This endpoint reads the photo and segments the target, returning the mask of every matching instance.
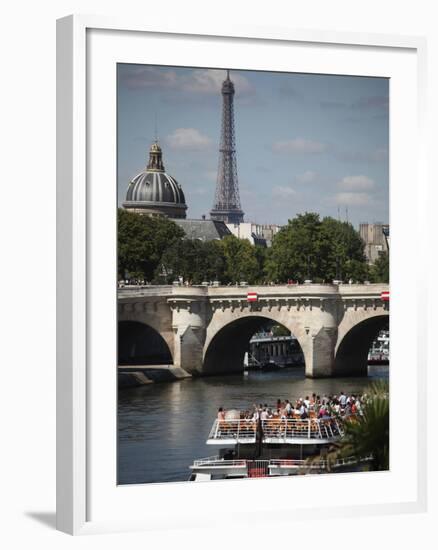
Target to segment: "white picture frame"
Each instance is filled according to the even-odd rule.
[[[425,275],[421,270],[403,274],[403,248],[409,245],[416,260],[412,265],[423,266],[424,252],[420,236],[426,232],[421,212],[426,200],[424,125],[425,117],[425,40],[417,37],[371,35],[287,29],[233,27],[232,29],[163,27],[153,28],[142,22],[90,16],[71,16],[58,20],[57,37],[57,281],[57,528],[71,534],[77,534],[186,525],[214,526],[214,513],[189,513],[190,503],[224,502],[233,492],[253,501],[262,486],[267,504],[279,491],[278,480],[258,480],[245,484],[234,482],[193,484],[175,483],[122,487],[112,485],[115,459],[116,373],[103,370],[115,358],[116,341],[106,345],[109,334],[114,336],[115,296],[114,280],[116,187],[115,183],[115,119],[105,123],[105,135],[96,150],[97,136],[113,107],[116,89],[106,88],[105,99],[99,92],[112,81],[116,61],[180,65],[184,65],[203,66],[198,50],[211,59],[208,65],[321,73],[321,49],[330,53],[322,72],[392,77],[396,92],[391,91],[391,346],[392,362],[401,365],[399,371],[391,374],[391,472],[376,473],[376,484],[358,474],[300,477],[294,483],[341,493],[357,481],[358,499],[353,506],[343,506],[340,498],[314,509],[310,501],[297,506],[285,503],[275,508],[275,516],[284,518],[292,512],[295,519],[350,515],[424,511],[426,507],[426,430],[419,413],[420,397],[426,394],[426,334],[415,317],[410,325],[415,365],[411,379],[399,345],[409,334],[398,320],[408,300],[413,311],[418,313],[427,301]],[[409,423],[409,442],[414,447],[409,463],[393,453],[402,448],[399,420],[393,411],[402,404],[407,391],[415,406]],[[94,172],[98,169],[109,190],[97,208],[95,194],[101,191]],[[265,503],[260,509],[266,521],[274,519],[274,509]],[[166,506],[165,518],[159,507],[170,499],[176,503],[174,508]],[[146,45],[158,40],[162,48],[149,50]],[[408,178],[417,182],[406,196]],[[294,48],[296,59],[287,61],[289,49]],[[257,506],[245,517],[249,522],[258,510]],[[97,332],[98,319],[109,324]],[[411,212],[410,229],[402,221]],[[101,98],[99,109],[95,108],[95,95]]]

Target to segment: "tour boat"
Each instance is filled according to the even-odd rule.
[[[385,365],[389,364],[389,331],[381,331],[376,341],[374,341],[368,355],[368,365]]]
[[[318,459],[332,444],[341,439],[344,434],[344,421],[340,417],[309,418],[304,419],[298,418],[272,418],[264,420],[242,419],[238,417],[239,411],[235,411],[237,417],[223,420],[215,419],[205,444],[221,447],[216,455],[196,460],[190,465],[191,473],[190,481],[201,481],[219,479],[288,476],[303,473],[323,473],[329,471],[329,463],[323,458]],[[357,465],[357,461],[347,458],[330,463],[330,470],[341,471],[352,471]]]

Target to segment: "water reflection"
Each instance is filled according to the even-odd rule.
[[[194,459],[215,454],[205,442],[219,406],[230,408],[247,408],[253,404],[262,402],[272,404],[279,398],[292,400],[315,393],[320,395],[338,393],[342,390],[347,393],[360,393],[374,379],[388,379],[388,366],[369,366],[369,377],[360,378],[305,379],[303,369],[288,369],[272,372],[252,372],[247,376],[239,375],[189,379],[171,383],[152,384],[137,388],[124,390],[119,393],[118,427],[118,480],[119,484],[176,481],[186,481],[190,474],[189,467]]]

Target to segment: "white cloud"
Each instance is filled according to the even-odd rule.
[[[303,138],[296,138],[291,140],[286,140],[274,142],[272,148],[274,152],[280,153],[301,154],[299,153],[308,154],[312,154],[321,153],[327,150],[327,144],[317,141],[310,140]]]
[[[278,198],[283,199],[287,199],[292,197],[292,196],[296,195],[296,191],[292,188],[287,186],[274,186],[272,190],[272,196]]]
[[[193,72],[192,77],[184,82],[184,89],[191,92],[207,94],[219,94],[221,90],[222,84],[226,77],[225,71],[212,69],[200,69]],[[231,72],[230,77],[235,87],[236,94],[243,95],[250,93],[254,93],[254,88],[248,80],[240,74]]]
[[[310,170],[308,170],[301,174],[296,175],[295,178],[296,181],[301,184],[305,184],[314,183],[318,178],[318,173]]]
[[[203,94],[220,94],[222,83],[226,77],[226,72],[223,70],[211,69],[195,69],[189,74],[183,74],[172,69],[165,70],[154,67],[142,66],[122,68],[119,77],[122,84],[131,89],[142,89],[149,88],[175,90]],[[235,86],[236,95],[247,95],[255,93],[255,88],[245,76],[231,71],[230,77]]]
[[[352,191],[358,191],[369,190],[374,187],[374,181],[366,176],[362,175],[357,175],[353,176],[347,176],[338,182],[338,187],[345,190]]]
[[[174,150],[199,151],[205,150],[211,147],[212,141],[209,137],[203,134],[198,130],[194,128],[178,128],[165,138],[166,143]]]
[[[341,192],[336,195],[335,199],[337,204],[341,205],[350,206],[362,206],[370,204],[371,198],[369,194],[365,193]]]
[[[174,88],[177,84],[178,78],[176,72],[172,70],[163,71],[155,67],[143,66],[139,65],[133,66],[124,66],[122,65],[119,71],[119,82],[126,87],[130,89],[161,88]]]

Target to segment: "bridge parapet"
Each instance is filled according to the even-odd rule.
[[[298,295],[309,296],[340,296],[344,297],[357,296],[380,296],[381,292],[390,290],[388,284],[296,284],[292,285],[263,285],[233,286],[205,286],[163,285],[131,286],[118,288],[118,299],[154,296],[207,296],[213,298],[220,296],[231,296],[246,297],[248,292],[254,292],[261,296],[294,296]]]
[[[389,284],[364,284],[356,285],[342,284],[338,287],[340,296],[345,297],[357,296],[360,297],[368,296],[373,297],[380,297],[381,293],[389,290]]]
[[[240,287],[234,286],[212,287],[207,287],[209,297],[213,298],[219,296],[234,296],[245,297],[249,293],[256,293],[259,297],[278,296],[295,296],[299,295],[310,296],[331,296],[339,294],[337,285],[328,285],[310,284],[308,285],[280,285],[252,286]]]
[[[133,286],[121,287],[117,289],[118,300],[122,301],[135,298],[142,298],[172,295],[172,285],[165,285],[161,286],[155,285],[151,285],[149,286]]]

